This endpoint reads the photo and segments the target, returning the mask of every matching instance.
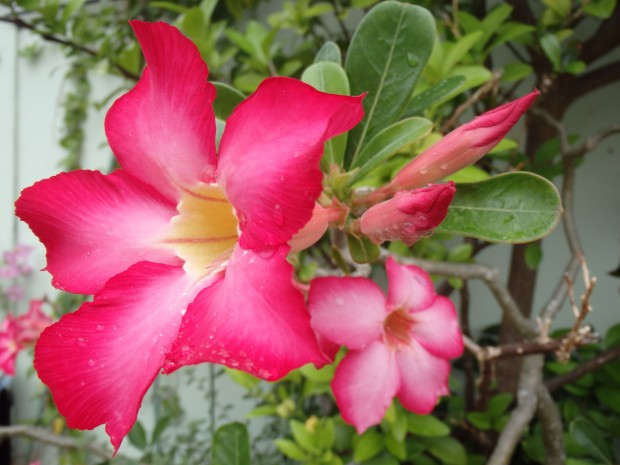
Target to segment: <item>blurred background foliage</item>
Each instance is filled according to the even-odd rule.
[[[432,37],[418,29],[409,32],[417,41],[396,65],[417,70],[408,96],[400,94],[383,103],[386,109],[399,108],[398,114],[370,131],[391,130],[374,144],[352,130],[349,140],[329,141],[324,162],[326,191],[345,201],[358,186],[380,186],[413,156],[474,114],[479,114],[538,86],[543,93],[518,140],[506,139],[479,163],[454,175],[456,182],[477,182],[508,171],[531,171],[570,189],[570,179],[586,152],[587,134],[566,135],[561,122],[571,103],[620,78],[620,62],[609,58],[620,43],[620,11],[615,0],[455,1],[408,1],[432,13]],[[357,94],[373,90],[355,43],[377,61],[383,45],[358,25],[379,2],[375,0],[201,0],[159,1],[133,0],[3,0],[0,20],[34,33],[41,39],[20,52],[25,59],[36,60],[45,41],[56,44],[65,52],[67,89],[62,103],[64,119],[60,144],[67,152],[60,168],[67,170],[82,168],[84,125],[90,112],[104,108],[136,82],[145,63],[127,21],[132,18],[173,23],[196,44],[219,90],[214,112],[222,125],[234,107],[267,76],[292,76],[332,92]],[[194,381],[212,407],[217,401],[213,380],[225,373],[241,385],[257,407],[248,414],[249,423],[260,420],[250,440],[245,424],[225,422],[213,413],[202,421],[187,423],[176,392],[159,386],[154,397],[160,406],[154,425],[137,424],[127,439],[141,453],[138,458],[116,457],[116,464],[281,464],[336,465],[351,463],[374,465],[487,464],[517,404],[519,356],[483,363],[469,353],[456,363],[451,381],[453,396],[443,399],[431,416],[418,416],[405,411],[395,400],[382,423],[360,436],[339,417],[329,386],[335,367],[304,367],[276,383],[265,383],[240,372],[211,368],[208,377]],[[561,429],[550,430],[540,414],[518,433],[516,448],[499,463],[529,464],[558,463],[558,456],[569,465],[611,464],[620,462],[620,360],[620,325],[610,327],[604,336],[570,352],[565,360],[558,360],[553,350],[544,351],[544,382],[558,407]],[[493,244],[484,240],[440,232],[410,247],[394,242],[389,250],[399,255],[462,264],[475,263],[477,253]],[[532,298],[543,250],[540,241],[514,245],[507,286],[525,317],[533,315]],[[467,281],[459,277],[437,277],[438,290],[445,295],[460,294],[462,331],[485,347],[520,343],[522,338],[505,318],[479,336],[469,333]],[[68,431],[50,401],[36,424],[77,440],[59,455],[61,464],[107,463],[107,458],[84,446],[83,434]],[[329,239],[296,257],[297,277],[305,283],[315,275],[317,260],[340,261]],[[103,100],[93,101],[90,84],[94,74],[113,76],[120,85]],[[369,242],[349,246],[356,261],[369,261],[378,252]],[[55,305],[56,317],[77,308],[81,299],[61,294]],[[553,433],[560,435],[564,456],[553,449]],[[551,340],[561,338],[567,331],[550,334]],[[403,81],[403,74],[392,73],[391,80]],[[618,130],[601,128],[604,137]]]

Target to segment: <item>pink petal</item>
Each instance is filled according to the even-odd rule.
[[[285,259],[289,249],[284,246],[267,253],[259,254],[236,247],[225,271],[225,277],[202,291],[184,316],[179,338],[167,356],[168,362],[165,370],[169,372],[183,365],[211,362],[242,370],[267,380],[277,380],[292,370],[310,362],[318,366],[325,364],[328,360],[323,354],[312,331],[302,295],[292,284],[292,267]]]
[[[109,143],[121,166],[143,181],[153,186],[168,198],[174,201],[178,200],[180,190],[196,184],[200,181],[209,182],[213,180],[216,162],[215,153],[215,122],[212,106],[216,89],[207,81],[208,69],[195,45],[175,28],[164,23],[147,23],[132,20],[131,25],[139,41],[146,59],[147,66],[140,80],[134,88],[115,102],[107,114],[105,128]]]
[[[28,224],[47,249],[47,269],[53,276],[53,283],[57,288],[76,293],[94,293],[111,277],[123,271],[136,262],[144,260],[176,265],[180,262],[171,249],[162,245],[169,221],[176,213],[176,209],[153,189],[134,178],[122,170],[118,170],[108,176],[95,171],[77,171],[61,174],[39,182],[24,190],[16,203],[16,215]]]
[[[438,397],[449,393],[448,384],[450,365],[448,361],[430,354],[415,340],[408,347],[402,348],[396,354],[396,361],[401,379],[401,384],[397,397],[405,408],[417,414],[428,414],[433,410],[437,402]]]
[[[311,218],[288,242],[292,252],[300,251],[309,247],[318,241],[324,234],[328,227],[328,211],[318,203],[315,203]]]
[[[76,312],[64,315],[59,322],[47,328],[41,335],[35,349],[35,367],[41,379],[51,390],[56,405],[70,428],[91,429],[103,423],[116,451],[134,423],[143,398],[163,364],[164,355],[177,336],[183,313],[198,291],[180,267],[141,262],[111,279],[95,297],[93,303],[85,303]]]
[[[238,213],[242,232],[240,243],[243,248],[259,249],[269,246],[284,244],[307,223],[311,216],[315,202],[321,191],[322,174],[318,166],[325,141],[352,128],[361,120],[363,113],[361,103],[362,97],[350,97],[323,93],[297,80],[286,78],[270,78],[262,82],[257,91],[236,108],[227,121],[219,152],[218,179]]]
[[[381,341],[376,341],[362,351],[350,351],[337,367],[332,383],[332,387],[337,404],[344,420],[354,426],[360,435],[369,427],[380,423],[386,411],[400,387],[400,380],[393,353]]]
[[[415,312],[426,308],[433,303],[436,294],[431,280],[427,273],[421,269],[415,266],[399,264],[390,257],[387,261],[386,268],[389,286],[388,289],[388,306],[391,308],[400,308]]]
[[[423,310],[410,314],[413,320],[412,331],[413,337],[429,352],[435,356],[448,359],[458,357],[463,353],[463,338],[459,327],[458,320],[454,305],[449,298],[442,296],[437,296],[435,300],[431,306]]]
[[[15,331],[15,339],[21,345],[34,345],[40,334],[45,328],[53,323],[50,317],[41,311],[41,307],[45,302],[41,300],[31,300],[28,312],[16,318],[14,323]]]
[[[382,291],[377,284],[367,278],[355,277],[346,277],[342,278],[329,277],[314,279],[311,284],[308,300],[308,306],[311,316],[311,324],[314,330],[337,344],[344,345],[353,350],[361,350],[376,340],[382,333],[384,321],[386,317],[385,298]]]

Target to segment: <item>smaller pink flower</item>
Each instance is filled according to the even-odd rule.
[[[368,278],[317,278],[312,282],[309,295],[309,305],[312,326],[316,332],[335,343],[345,346],[350,350],[337,367],[331,386],[343,419],[354,426],[360,435],[369,427],[380,423],[393,398],[397,397],[406,409],[419,414],[431,413],[439,396],[449,394],[448,381],[450,366],[449,359],[460,356],[463,351],[463,342],[454,305],[447,297],[438,296],[427,273],[415,266],[401,265],[389,258],[386,266],[389,285],[387,300],[378,285]]]
[[[47,327],[53,323],[52,319],[40,310],[45,301],[42,300],[31,300],[28,312],[16,318],[14,323],[16,340],[23,346],[34,345],[42,331]]]
[[[15,361],[18,353],[25,348],[34,345],[42,331],[53,322],[50,317],[46,315],[41,311],[41,306],[45,303],[41,300],[31,300],[28,312],[16,318],[10,314],[0,324],[0,371],[13,376]]]
[[[17,302],[23,299],[25,292],[22,286],[18,284],[12,284],[6,288],[5,293],[9,301],[13,302]]]
[[[373,206],[362,215],[360,223],[361,232],[366,235],[376,244],[380,244],[386,241],[400,240],[410,246],[422,237],[430,234],[445,218],[448,212],[448,208],[456,191],[453,181],[445,184],[432,185],[410,191],[399,192],[392,198]]]
[[[531,105],[540,93],[537,89],[526,95],[486,112],[454,130],[415,158],[400,171],[396,175],[390,183],[376,190],[357,202],[367,204],[373,204],[399,191],[417,188],[430,183],[434,183],[476,162],[486,154],[501,141]]]
[[[15,336],[15,321],[12,315],[8,315],[7,318],[0,323],[0,371],[1,371],[8,375],[14,375],[15,371],[15,362],[18,352],[22,349]]]

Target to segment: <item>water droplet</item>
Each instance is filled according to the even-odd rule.
[[[277,203],[274,207],[274,219],[276,223],[280,226],[284,224],[284,212],[283,214],[282,206],[278,204]]]
[[[96,326],[96,330],[99,331],[103,331],[104,329],[104,325],[99,324],[97,325]]]
[[[87,346],[87,342],[84,338],[80,337],[78,338],[77,338],[76,342],[79,347],[85,347]]]
[[[428,168],[426,167],[422,167],[421,169],[420,167],[419,173],[422,175],[424,175],[428,173]]]
[[[403,225],[404,230],[409,233],[415,231],[415,227],[413,223],[409,222],[405,222]]]
[[[413,53],[409,52],[407,55],[407,61],[409,65],[413,67],[417,67],[419,64],[420,63],[419,58],[415,55]]]
[[[96,363],[95,360],[91,359],[89,359],[88,362],[88,366],[90,367],[94,367]]]
[[[448,163],[444,163],[440,165],[440,169],[444,171],[446,171],[450,168],[449,167]]]

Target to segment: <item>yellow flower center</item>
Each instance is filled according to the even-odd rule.
[[[228,259],[238,239],[238,221],[233,211],[233,207],[219,186],[201,183],[185,193],[177,207],[179,214],[172,218],[170,234],[166,242],[173,245],[176,255],[185,261],[184,270],[188,273],[199,277],[216,270]]]

